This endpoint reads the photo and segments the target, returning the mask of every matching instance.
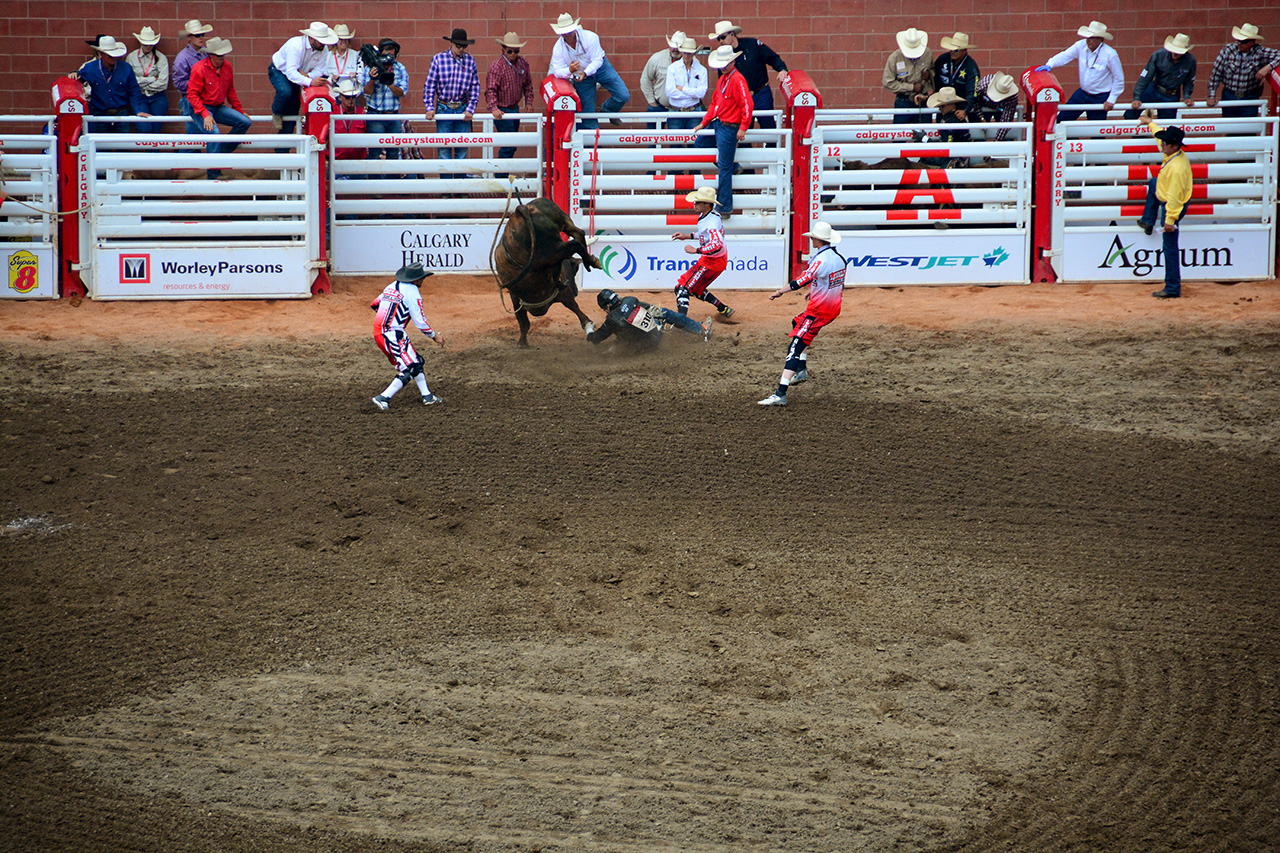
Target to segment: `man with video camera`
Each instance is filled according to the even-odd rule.
[[[398,61],[400,45],[392,39],[383,37],[375,51],[371,45],[366,44],[361,49],[361,58],[366,68],[367,78],[364,84],[366,99],[366,132],[378,134],[400,134],[403,129],[401,120],[377,118],[375,116],[397,115],[400,110],[400,101],[408,89],[409,79],[406,67]],[[399,160],[400,148],[392,147],[382,149],[370,147],[367,159]]]

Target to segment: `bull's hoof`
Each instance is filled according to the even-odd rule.
[[[526,341],[528,340],[521,338],[516,345],[520,348],[530,348],[530,344]]]
[[[593,255],[588,255],[588,262],[587,264],[588,268],[603,269],[602,264],[597,256]]]

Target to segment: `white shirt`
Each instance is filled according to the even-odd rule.
[[[325,67],[325,74],[335,86],[344,79],[350,79],[362,88],[366,79],[363,73],[364,65],[357,51],[348,49],[344,54],[340,54],[330,48]]]
[[[605,59],[605,54],[595,33],[584,29],[577,29],[576,34],[577,47],[570,48],[562,36],[556,42],[553,48],[549,68],[549,75],[564,79],[571,79],[570,63],[575,60],[581,63],[581,70],[588,78],[599,70]]]
[[[699,218],[694,236],[699,242],[699,254],[711,258],[727,258],[727,250],[724,240],[722,217],[713,209]]]
[[[419,288],[411,283],[394,281],[386,286],[374,303],[377,311],[377,321],[384,333],[394,334],[405,330],[407,322],[411,321],[429,337],[434,338],[435,334],[425,317]]]
[[[272,64],[292,82],[303,87],[309,86],[312,78],[323,76],[330,54],[328,47],[320,51],[312,51],[308,36],[300,34],[288,40],[272,57]]]
[[[1073,59],[1078,60],[1080,88],[1090,94],[1108,93],[1107,100],[1112,103],[1118,102],[1125,88],[1124,73],[1118,53],[1104,42],[1099,47],[1097,51],[1089,51],[1086,39],[1080,39],[1069,48],[1055,55],[1045,63],[1052,69],[1065,65]]]
[[[698,105],[707,92],[708,84],[708,75],[705,67],[695,58],[687,70],[682,60],[671,64],[667,71],[666,80],[666,95],[671,106],[684,108]],[[679,85],[683,90],[677,89]]]

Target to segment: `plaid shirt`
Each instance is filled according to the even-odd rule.
[[[458,112],[474,113],[479,99],[480,90],[477,65],[474,57],[467,53],[459,60],[453,57],[452,51],[445,51],[433,57],[423,90],[423,101],[428,111],[435,111],[437,103],[464,103]]]
[[[1019,96],[1015,94],[1001,101],[995,101],[988,96],[988,90],[995,75],[994,73],[983,77],[977,81],[975,94],[977,106],[983,111],[1000,111],[990,120],[998,122],[1013,122],[1017,120],[1017,112],[1019,104]],[[994,141],[1003,141],[1008,135],[1010,128],[1005,127],[998,130]]]
[[[533,95],[530,66],[524,56],[518,56],[514,65],[503,56],[493,61],[487,70],[485,94],[487,108],[491,111],[496,108],[518,107],[523,98],[526,113],[532,111]]]
[[[1255,45],[1248,53],[1241,53],[1237,48],[1237,42],[1232,42],[1223,47],[1216,58],[1209,80],[1209,93],[1212,97],[1217,91],[1217,86],[1222,85],[1241,99],[1254,99],[1262,92],[1262,82],[1255,78],[1259,69],[1270,64],[1274,69],[1280,62],[1280,50]]]
[[[375,77],[373,93],[366,96],[366,106],[368,111],[375,111],[381,113],[394,113],[399,111],[400,98],[395,95],[390,86],[377,82]],[[397,61],[393,69],[395,77],[394,84],[403,91],[407,91],[409,84],[409,78],[407,70],[403,64]],[[366,81],[374,76],[376,69],[366,69]]]

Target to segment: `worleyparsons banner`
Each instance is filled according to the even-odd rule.
[[[298,298],[310,296],[311,274],[307,267],[307,248],[303,245],[294,246],[217,248],[213,247],[161,249],[95,249],[91,297],[102,299],[122,298],[195,299],[239,298]]]
[[[1148,236],[1135,226],[1067,232],[1064,239],[1063,281],[1091,281],[1164,280],[1164,264],[1161,230]],[[1211,280],[1234,281],[1272,278],[1274,267],[1271,232],[1265,228],[1201,231],[1193,228],[1180,231],[1179,238],[1180,269],[1183,280]]]

